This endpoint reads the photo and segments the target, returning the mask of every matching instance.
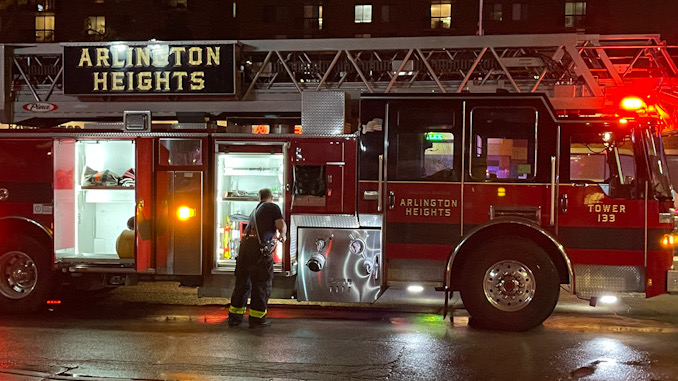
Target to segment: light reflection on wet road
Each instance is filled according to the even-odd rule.
[[[226,327],[226,307],[214,305],[193,306],[127,302],[113,298],[98,304],[85,304],[78,308],[66,306],[56,311],[29,317],[0,315],[0,380],[212,380],[239,379],[376,380],[678,380],[678,326],[669,318],[660,321],[652,317],[666,316],[666,305],[660,305],[662,314],[637,310],[633,314],[573,312],[561,309],[541,327],[525,333],[488,332],[471,328],[464,310],[456,310],[451,322],[438,314],[397,312],[386,310],[281,306],[272,307],[269,314],[275,319],[272,328],[252,330],[245,327]]]

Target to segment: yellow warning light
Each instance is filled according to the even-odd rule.
[[[662,237],[661,241],[661,245],[664,247],[673,247],[674,245],[674,236],[671,234],[666,234]]]
[[[182,206],[177,209],[177,218],[182,221],[186,221],[190,218],[195,217],[196,213],[195,209],[187,207],[188,206]]]
[[[506,189],[503,187],[499,187],[497,190],[497,195],[498,197],[502,197],[506,196]]]
[[[302,134],[303,132],[303,130],[302,125],[295,125],[294,128],[294,134]]]
[[[645,103],[638,97],[630,96],[622,99],[621,103],[621,107],[622,109],[631,111],[635,110],[639,110],[645,107]]]

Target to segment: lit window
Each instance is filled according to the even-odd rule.
[[[53,10],[54,8],[54,0],[36,0],[35,3],[38,12],[49,11]]]
[[[431,12],[431,29],[449,29],[451,26],[451,2],[446,0],[442,1],[435,0],[431,2],[430,10]]]
[[[529,8],[527,3],[514,3],[512,6],[512,20],[515,21],[524,21],[528,19],[528,10]]]
[[[574,28],[581,27],[584,25],[586,13],[586,2],[565,2],[565,27],[572,27]]]
[[[102,35],[106,33],[105,16],[91,16],[86,19],[86,30],[88,35],[97,34]]]
[[[323,24],[323,6],[319,5],[304,5],[304,27],[305,31],[313,31],[322,30]]]
[[[55,17],[53,13],[38,13],[35,18],[35,28],[36,42],[54,42],[54,33]]]
[[[169,3],[170,7],[177,8],[182,8],[186,9],[188,0],[169,0]]]
[[[490,10],[489,19],[492,21],[502,21],[503,19],[502,8],[502,4],[500,3],[493,3],[495,4],[490,4]]]
[[[355,23],[372,23],[372,7],[371,3],[366,5],[355,5]]]

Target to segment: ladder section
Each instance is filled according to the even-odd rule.
[[[135,98],[110,94],[99,96],[76,97],[64,94],[63,45],[49,44],[2,47],[9,71],[3,83],[5,119],[16,121],[40,118],[98,118],[120,116],[126,110],[138,109],[140,102],[155,115],[170,117],[180,112],[201,112],[215,114],[235,112],[300,112],[302,91],[346,91],[355,98],[361,93],[430,92],[449,93],[491,93],[500,92],[547,93],[557,111],[600,111],[611,105],[611,99],[625,93],[641,90],[665,103],[669,114],[678,107],[677,68],[668,47],[659,35],[597,35],[552,34],[542,35],[465,36],[358,39],[263,40],[238,41],[239,52],[236,56],[238,83],[235,96],[226,98],[195,96],[189,99],[156,93]],[[31,108],[51,107],[56,104],[57,110],[40,110]]]
[[[559,34],[555,35],[523,35],[331,40],[289,41],[244,41],[245,75],[248,81],[244,96],[246,100],[253,92],[342,90],[376,93],[407,92],[435,92],[450,93],[473,92],[538,92],[548,94],[557,110],[600,110],[604,108],[607,92],[614,87],[613,93],[629,91],[639,88],[673,90],[678,70],[664,43],[658,35],[622,35],[614,36]],[[304,49],[295,49],[300,43]]]

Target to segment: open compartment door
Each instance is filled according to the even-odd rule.
[[[153,139],[149,138],[139,138],[136,142],[137,151],[136,154],[136,221],[135,226],[136,240],[136,271],[143,272],[147,271],[153,267],[152,249],[153,237],[152,221],[153,181]]]

